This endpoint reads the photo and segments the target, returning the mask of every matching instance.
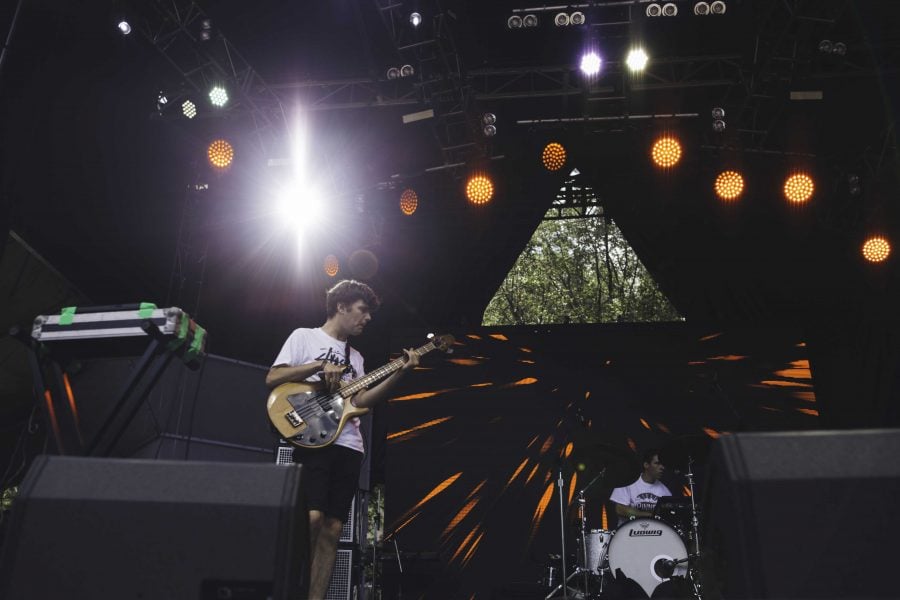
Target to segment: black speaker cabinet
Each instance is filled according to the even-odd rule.
[[[867,430],[738,434],[719,437],[712,451],[705,491],[701,540],[708,595],[730,598],[895,598],[900,596],[900,585],[896,578],[900,540],[900,430]]]
[[[33,463],[16,498],[0,562],[0,597],[8,599],[65,599],[134,598],[262,600],[268,598],[296,600],[305,596],[308,583],[308,516],[302,500],[302,467],[265,464],[157,461],[40,456]]]

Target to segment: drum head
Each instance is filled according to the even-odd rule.
[[[685,559],[688,554],[684,543],[674,529],[658,519],[642,518],[624,523],[616,532],[609,545],[609,565],[614,575],[619,568],[624,575],[638,583],[649,597],[660,583],[667,580],[666,573],[659,561]],[[674,568],[673,576],[685,576],[687,572],[686,563],[682,563]]]

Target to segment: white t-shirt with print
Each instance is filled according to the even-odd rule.
[[[668,488],[659,481],[652,483],[646,483],[640,475],[637,480],[631,484],[625,487],[615,488],[610,497],[611,500],[619,504],[632,507],[642,511],[652,512],[654,509],[660,497],[672,495]],[[627,521],[627,518],[619,517],[619,526]]]
[[[345,350],[349,347],[347,343],[336,339],[326,333],[320,328],[298,328],[293,331],[285,342],[272,366],[296,366],[326,360],[334,364],[346,364]],[[333,444],[349,448],[364,453],[365,451],[358,418],[351,418]],[[364,363],[362,355],[356,349],[350,348],[349,368],[343,374],[342,381],[354,380],[364,375]],[[308,378],[308,381],[319,381],[320,377],[316,374]]]

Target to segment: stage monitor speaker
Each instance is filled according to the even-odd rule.
[[[867,430],[736,434],[723,436],[716,441],[708,466],[701,536],[707,596],[734,598],[896,598],[900,593],[900,586],[894,577],[897,567],[897,549],[900,545],[900,430]]]
[[[68,599],[127,598],[285,600],[305,597],[308,581],[308,517],[302,498],[302,467],[265,464],[159,461],[41,456],[34,461],[15,500],[0,563],[0,597],[8,599]]]

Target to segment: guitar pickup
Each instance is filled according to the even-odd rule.
[[[303,425],[303,421],[295,411],[291,411],[284,414],[285,418],[293,427],[299,427]]]

